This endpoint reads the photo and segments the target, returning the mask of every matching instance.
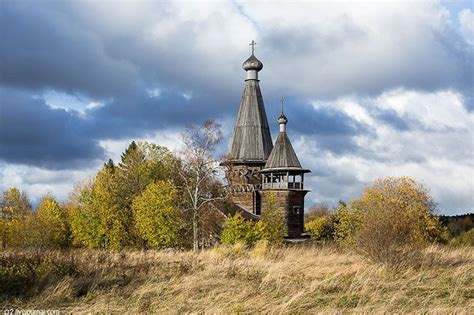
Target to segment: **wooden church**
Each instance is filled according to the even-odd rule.
[[[304,228],[304,198],[308,191],[304,186],[304,174],[311,171],[302,167],[294,150],[286,131],[288,120],[283,112],[283,99],[281,115],[278,119],[279,131],[275,144],[273,144],[262,95],[259,84],[258,74],[263,68],[262,62],[255,57],[254,52],[255,41],[251,41],[252,54],[242,65],[246,73],[245,85],[235,126],[232,140],[231,149],[224,164],[226,168],[226,177],[230,189],[232,201],[239,211],[254,219],[258,219],[268,204],[271,195],[273,200],[274,206],[284,210],[286,217],[287,232],[289,238],[300,238]]]

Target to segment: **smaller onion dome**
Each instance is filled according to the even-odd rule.
[[[284,114],[283,113],[279,116],[278,121],[278,122],[281,126],[281,124],[285,124],[289,121],[288,120]]]
[[[263,66],[262,62],[256,58],[254,54],[252,52],[252,55],[245,61],[244,62],[242,66],[244,70],[248,71],[249,70],[254,70],[258,71],[262,70]]]

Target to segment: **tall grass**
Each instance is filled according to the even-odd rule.
[[[366,260],[357,255],[332,247],[297,246],[273,249],[266,244],[260,244],[253,250],[248,250],[241,246],[222,247],[200,252],[126,251],[117,252],[86,250],[35,252],[4,252],[0,254],[0,308],[33,309],[60,309],[67,312],[135,312],[150,311],[173,312],[264,312],[285,313],[318,312],[329,313],[349,311],[362,312],[470,313],[474,308],[474,248],[455,248],[437,246],[429,247],[421,258],[418,267],[407,267],[395,270]]]

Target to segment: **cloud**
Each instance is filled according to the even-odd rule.
[[[51,178],[51,188],[56,181],[60,191],[65,190],[67,169],[88,170],[96,168],[109,157],[118,157],[130,140],[150,139],[170,145],[177,141],[174,137],[187,124],[213,118],[222,122],[227,140],[231,135],[245,76],[240,64],[249,54],[248,41],[257,40],[257,55],[265,65],[259,76],[270,125],[275,139],[277,129],[276,118],[279,114],[279,99],[283,94],[287,99],[285,112],[289,119],[289,132],[301,160],[316,171],[308,179],[315,193],[313,199],[332,200],[352,198],[373,178],[389,174],[412,175],[430,185],[444,209],[455,212],[455,207],[474,207],[474,203],[467,193],[472,186],[464,174],[472,174],[472,147],[474,99],[473,87],[472,10],[466,8],[453,15],[439,2],[388,3],[282,2],[277,5],[261,2],[182,3],[139,1],[115,3],[113,7],[105,2],[22,2],[3,3],[0,27],[10,30],[3,35],[0,53],[0,158],[11,174],[18,167],[18,176],[2,175],[5,183],[22,183],[31,189],[40,187],[24,179],[30,171],[38,175],[34,181],[45,184],[40,177]],[[219,149],[219,155],[225,151],[226,140]]]
[[[472,45],[474,45],[474,15],[471,9],[464,9],[459,13],[458,17],[461,28],[461,31],[467,42],[468,42]]]
[[[474,132],[474,114],[466,109],[462,95],[448,90],[436,91],[429,93],[420,91],[396,89],[385,92],[375,97],[356,100],[340,100],[326,106],[341,110],[354,118],[359,117],[361,112],[372,132],[360,133],[353,138],[357,148],[339,155],[321,146],[315,137],[303,136],[294,143],[304,166],[313,169],[314,175],[309,178],[312,187],[316,187],[314,194],[308,196],[314,200],[334,204],[340,199],[349,200],[357,197],[365,185],[369,185],[374,179],[389,176],[411,176],[431,190],[435,200],[439,205],[439,209],[445,213],[452,213],[470,211],[474,204],[473,196],[474,188],[474,162],[471,155],[474,150],[473,136]],[[408,123],[402,130],[395,124],[387,124],[385,118],[379,114],[381,110],[389,112],[396,118]],[[361,110],[354,110],[358,106]]]
[[[35,89],[48,88],[65,91],[69,93],[79,92],[96,96],[108,96],[119,91],[131,81],[138,79],[135,66],[127,61],[114,58],[105,52],[102,41],[94,32],[90,32],[82,25],[78,25],[71,21],[69,12],[61,11],[55,8],[56,3],[34,3],[25,1],[23,2],[12,2],[2,5],[2,28],[10,30],[2,34],[2,43],[0,69],[0,83],[10,86]]]
[[[103,151],[95,139],[87,136],[89,122],[79,116],[77,112],[50,108],[41,98],[35,98],[26,92],[7,88],[0,88],[1,107],[0,112],[0,159],[10,163],[33,165],[55,169],[60,168],[76,168],[83,167],[96,160],[104,158]]]

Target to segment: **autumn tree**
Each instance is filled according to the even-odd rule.
[[[88,248],[105,248],[108,244],[102,222],[102,214],[100,211],[94,191],[94,180],[90,180],[76,187],[72,194],[67,206],[69,209],[71,221],[71,229],[73,237],[73,244],[79,246],[84,246]]]
[[[149,184],[140,196],[136,197],[133,201],[132,206],[134,217],[134,224],[137,232],[146,242],[147,247],[154,248],[179,247],[183,245],[182,235],[185,234],[186,225],[183,219],[182,214],[176,207],[176,190],[173,184],[169,181],[157,181],[159,182]]]
[[[37,211],[38,226],[42,229],[42,233],[46,246],[61,247],[67,247],[70,243],[70,227],[68,215],[63,207],[50,195],[45,195],[40,202]]]
[[[26,231],[23,228],[23,223],[25,222],[26,218],[33,214],[31,204],[27,195],[25,192],[21,192],[16,187],[12,187],[4,191],[0,200],[0,242],[2,247],[23,245]]]
[[[0,202],[0,218],[7,218],[23,216],[28,215],[32,210],[31,204],[27,195],[25,192],[21,192],[16,187],[12,187],[3,192]]]
[[[353,205],[348,205],[341,201],[335,210],[334,215],[334,239],[337,244],[345,246],[354,244],[356,234],[359,230],[361,222],[361,211],[356,207],[351,206]]]
[[[198,250],[199,246],[199,218],[202,211],[206,205],[220,199],[219,192],[216,188],[217,184],[218,162],[214,159],[212,155],[216,147],[222,141],[222,134],[220,125],[210,120],[205,122],[200,126],[189,126],[183,134],[184,149],[181,153],[182,160],[177,170],[182,182],[179,188],[183,190],[183,208],[191,213],[191,217],[193,236],[193,250]]]
[[[416,257],[424,245],[442,236],[442,231],[434,214],[436,208],[431,196],[426,188],[409,177],[401,177],[397,178],[390,177],[375,180],[372,186],[365,189],[361,197],[352,202],[352,207],[361,212],[361,221],[359,230],[355,237],[357,249],[370,258],[379,261],[389,263],[400,263],[402,258]]]
[[[305,230],[311,234],[311,239],[318,242],[323,243],[329,242],[334,240],[335,226],[336,221],[334,214],[326,214],[328,215],[317,216],[311,217],[310,221],[305,223]]]
[[[114,248],[118,249],[129,245],[139,245],[141,239],[134,229],[132,207],[133,200],[142,193],[150,183],[165,179],[173,179],[171,170],[175,164],[175,158],[168,149],[153,144],[132,142],[122,155],[119,164],[115,165],[111,159],[107,162],[95,177],[92,183],[80,192],[75,194],[75,205],[71,207],[72,217],[72,226],[75,242],[83,244],[88,247]]]

